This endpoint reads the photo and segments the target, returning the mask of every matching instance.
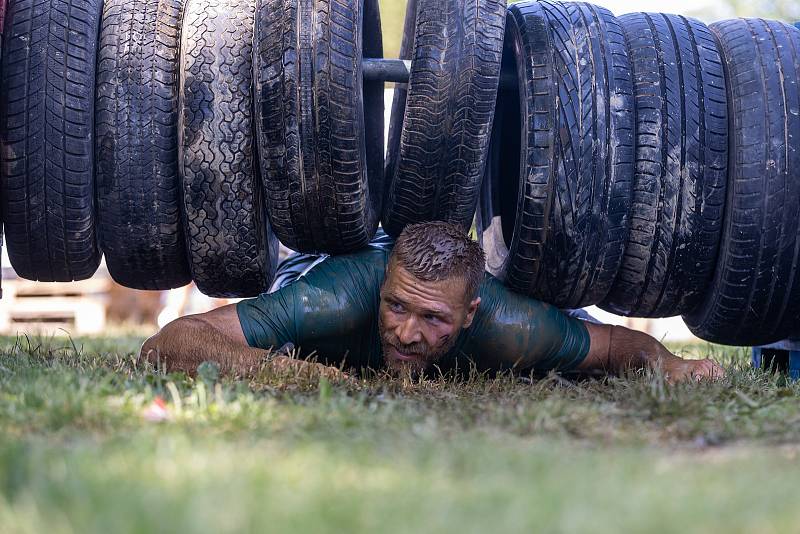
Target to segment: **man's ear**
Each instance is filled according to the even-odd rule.
[[[475,314],[481,301],[481,297],[477,297],[470,302],[465,320],[463,327],[465,329],[471,326],[474,319]]]

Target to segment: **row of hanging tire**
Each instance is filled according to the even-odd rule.
[[[710,25],[675,15],[635,13],[615,18],[607,9],[576,2],[520,2],[506,9],[504,0],[420,0],[407,16],[401,56],[412,61],[409,83],[396,87],[385,168],[383,149],[383,82],[362,81],[362,59],[383,56],[377,0],[105,0],[10,0],[6,14],[0,81],[2,204],[9,256],[18,275],[35,280],[67,281],[92,276],[103,253],[110,273],[120,284],[139,289],[168,289],[194,280],[202,291],[212,296],[251,296],[266,290],[275,271],[277,239],[299,252],[345,253],[367,244],[380,222],[394,236],[409,222],[444,218],[471,227],[474,213],[490,271],[516,290],[567,309],[596,304],[618,314],[658,317],[682,314],[693,331],[704,339],[731,344],[760,344],[800,334],[800,30],[776,21],[736,19]]]
[[[490,270],[521,291],[568,309],[594,304],[623,315],[654,317],[681,315],[693,332],[704,339],[729,344],[764,344],[800,334],[800,29],[780,22],[739,18],[709,25],[676,15],[634,13],[615,18],[607,10],[586,4],[537,2],[514,5],[509,11],[504,59],[528,82],[500,92],[493,141],[478,219]]]

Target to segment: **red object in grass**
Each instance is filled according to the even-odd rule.
[[[161,422],[169,419],[170,415],[167,409],[167,404],[160,396],[156,396],[151,403],[142,413],[142,417],[146,420],[152,422]]]

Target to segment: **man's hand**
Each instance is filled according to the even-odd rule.
[[[711,359],[693,360],[686,360],[675,357],[676,358],[663,362],[663,371],[668,382],[673,383],[681,382],[691,380],[699,381],[704,380],[716,380],[724,377],[725,373],[723,368]]]
[[[275,374],[282,375],[288,375],[300,377],[315,381],[323,377],[332,382],[341,382],[354,383],[357,381],[348,374],[337,368],[315,362],[292,358],[288,356],[276,356],[268,360],[266,368]]]

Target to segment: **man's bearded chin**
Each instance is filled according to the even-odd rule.
[[[395,335],[385,329],[379,316],[379,329],[385,365],[389,370],[413,377],[417,377],[452,349],[456,341],[456,336],[449,336],[436,347],[432,348],[425,342],[420,342],[409,344],[402,344]],[[387,351],[391,346],[403,353],[418,356],[419,360],[412,362],[399,362],[386,357]]]

